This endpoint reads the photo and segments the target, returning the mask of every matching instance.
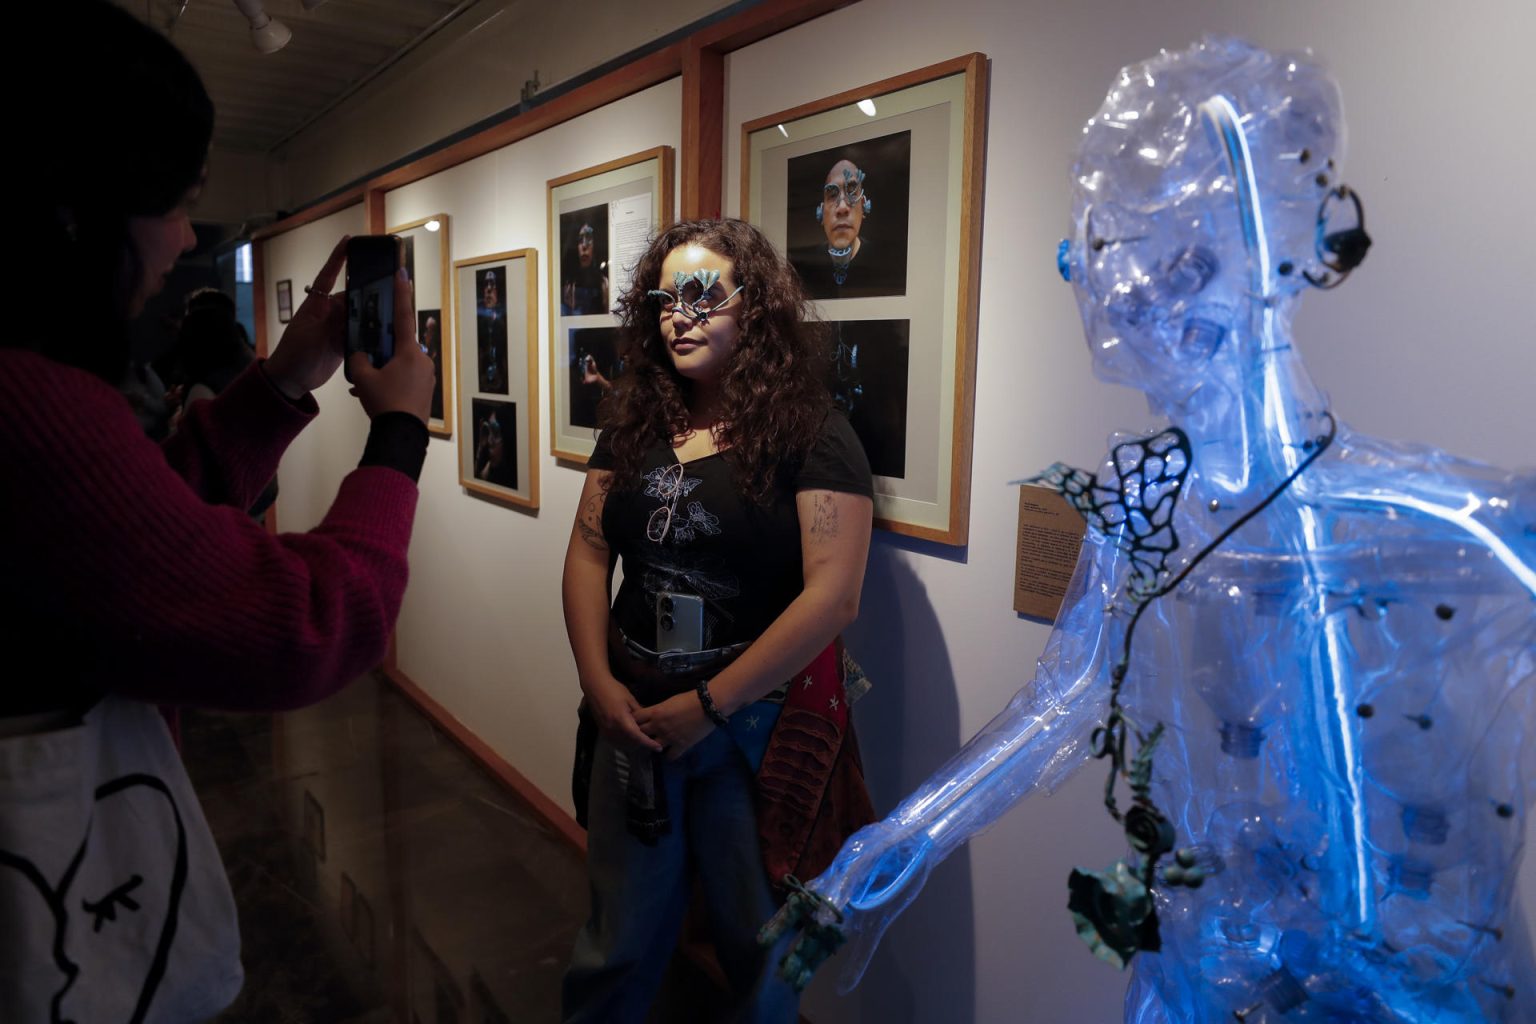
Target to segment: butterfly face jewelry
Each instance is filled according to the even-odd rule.
[[[733,298],[744,290],[744,285],[738,287],[732,292],[717,300],[710,297],[721,276],[721,271],[714,269],[702,269],[689,272],[674,272],[674,291],[652,289],[646,294],[659,298],[662,313],[669,315],[680,308],[685,315],[702,325],[708,323],[711,315],[726,306]]]
[[[862,206],[863,214],[869,214],[872,210],[872,202],[864,191],[864,183],[866,172],[844,167],[842,174],[844,180],[841,184],[834,182],[827,182],[823,187],[823,202],[816,207],[815,218],[820,223],[824,218],[824,211],[828,208],[835,208],[838,202],[844,202],[852,209]]]

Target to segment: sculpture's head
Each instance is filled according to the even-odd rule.
[[[1352,193],[1338,184],[1344,143],[1338,87],[1319,67],[1301,56],[1269,54],[1237,40],[1208,38],[1186,50],[1123,68],[1097,114],[1087,122],[1074,168],[1073,236],[1061,244],[1060,269],[1074,286],[1098,376],[1165,397],[1186,393],[1201,382],[1236,371],[1256,308],[1282,310],[1308,284],[1330,287],[1363,255],[1363,232],[1348,232],[1360,211]]]

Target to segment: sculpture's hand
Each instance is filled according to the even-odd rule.
[[[888,819],[862,829],[849,839],[829,869],[803,887],[791,880],[791,896],[777,915],[763,928],[758,940],[770,948],[791,932],[796,936],[780,962],[779,972],[797,991],[803,989],[819,966],[851,939],[853,946],[838,986],[845,993],[858,983],[888,925],[918,894],[932,865],[928,855],[933,847],[924,834],[903,828]]]

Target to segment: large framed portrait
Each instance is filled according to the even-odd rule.
[[[437,381],[433,394],[428,429],[435,436],[447,438],[453,436],[454,416],[453,374],[455,365],[452,346],[451,270],[449,218],[445,213],[388,229],[388,233],[400,236],[403,241],[405,267],[413,285],[417,319],[417,338],[433,361]]]
[[[632,270],[653,237],[673,219],[673,150],[660,146],[548,181],[550,326],[552,455],[584,466],[595,445],[598,406],[622,367],[614,303],[630,287]]]
[[[458,446],[460,483],[469,492],[519,509],[536,510],[539,504],[538,443],[538,316],[537,252],[532,248],[455,261],[453,265],[455,324],[459,326],[455,380],[460,427]]]
[[[957,546],[967,541],[988,60],[978,52],[747,122],[742,127],[742,214],[785,251],[812,298],[826,349],[829,388],[863,442],[875,477],[875,524],[892,531]]]

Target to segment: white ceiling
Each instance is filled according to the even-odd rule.
[[[394,62],[474,4],[465,0],[329,0],[307,12],[299,0],[265,0],[266,13],[292,30],[292,40],[276,54],[262,54],[252,45],[249,22],[231,0],[115,0],[119,5],[168,35],[199,70],[218,111],[213,146],[234,152],[267,153],[331,105]]]

